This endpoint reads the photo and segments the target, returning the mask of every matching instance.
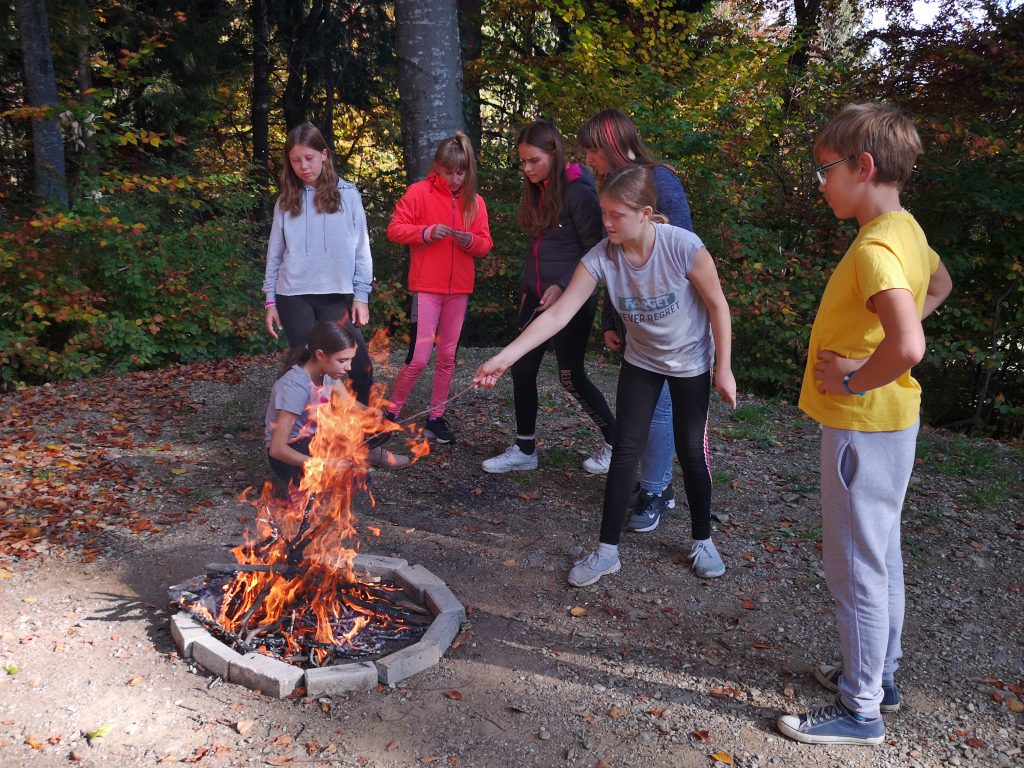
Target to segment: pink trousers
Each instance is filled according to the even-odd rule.
[[[396,379],[392,395],[392,413],[399,414],[429,360],[435,344],[437,352],[430,404],[430,418],[442,417],[455,367],[455,357],[468,303],[468,294],[453,295],[421,292],[417,292],[414,297],[416,311],[414,315],[416,332],[410,361],[402,367]]]

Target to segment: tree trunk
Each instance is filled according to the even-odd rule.
[[[43,108],[57,106],[58,100],[45,0],[16,0],[15,7],[21,42],[25,79],[26,101],[29,106]],[[64,147],[58,117],[32,119],[35,195],[45,200],[57,201],[66,206],[68,202],[65,171]]]
[[[460,37],[462,42],[462,53],[465,96],[464,115],[468,134],[474,146],[479,152],[482,136],[481,101],[480,96],[480,76],[475,64],[482,58],[482,0],[458,0]]]
[[[250,18],[252,26],[253,47],[252,56],[253,80],[251,107],[253,178],[264,199],[268,196],[270,185],[269,126],[270,102],[270,78],[271,70],[268,47],[269,43],[269,33],[267,0],[253,0],[250,9]]]
[[[464,127],[458,17],[456,0],[396,0],[395,9],[398,62],[398,75],[404,154],[407,177],[410,182],[423,178],[430,171],[434,152],[439,141]]]

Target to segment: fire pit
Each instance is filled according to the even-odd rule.
[[[308,669],[253,651],[243,654],[217,639],[195,618],[184,611],[171,618],[171,631],[183,657],[193,659],[211,673],[227,680],[260,690],[269,696],[286,697],[302,686],[310,696],[371,689],[379,683],[391,685],[436,664],[458,634],[465,617],[464,608],[441,579],[420,565],[411,565],[403,559],[363,554],[354,556],[353,565],[360,581],[390,582],[400,586],[404,595],[428,609],[433,620],[415,643],[371,661],[353,661]],[[192,580],[179,587],[187,590]]]
[[[352,506],[357,494],[364,492],[372,506],[374,499],[367,486],[367,433],[401,430],[399,425],[383,421],[380,408],[364,408],[351,397],[335,396],[311,414],[317,425],[300,485],[281,496],[268,483],[256,505],[256,527],[242,544],[231,549],[235,562],[206,565],[207,573],[170,588],[172,603],[184,611],[173,617],[171,629],[184,657],[194,659],[212,673],[281,698],[304,686],[309,695],[373,687],[378,681],[390,685],[438,662],[460,629],[466,613],[448,587],[428,570],[401,559],[357,554]],[[428,452],[427,442],[421,436],[409,446],[417,459]]]

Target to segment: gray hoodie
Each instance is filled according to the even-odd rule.
[[[355,301],[367,302],[372,288],[372,262],[365,214],[358,190],[347,181],[339,180],[338,187],[341,194],[341,209],[335,214],[317,213],[314,203],[314,188],[306,186],[300,215],[294,216],[281,210],[279,203],[275,205],[272,228],[268,244],[264,289],[268,303],[274,301],[277,295],[338,294],[352,294]]]

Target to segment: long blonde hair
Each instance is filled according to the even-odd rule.
[[[477,190],[478,186],[475,157],[470,140],[462,131],[457,130],[453,135],[442,140],[437,147],[434,158],[435,165],[452,170],[464,170],[466,175],[460,192],[462,201],[462,209],[464,226],[468,228],[476,216],[478,211]]]
[[[305,185],[292,169],[289,154],[295,146],[306,146],[318,152],[328,151],[328,155],[323,165],[321,173],[315,184],[314,205],[317,213],[336,213],[342,210],[341,197],[338,187],[338,179],[333,166],[333,157],[319,129],[308,122],[295,127],[287,134],[284,150],[283,165],[280,175],[280,188],[279,207],[293,216],[298,216],[302,210]]]

